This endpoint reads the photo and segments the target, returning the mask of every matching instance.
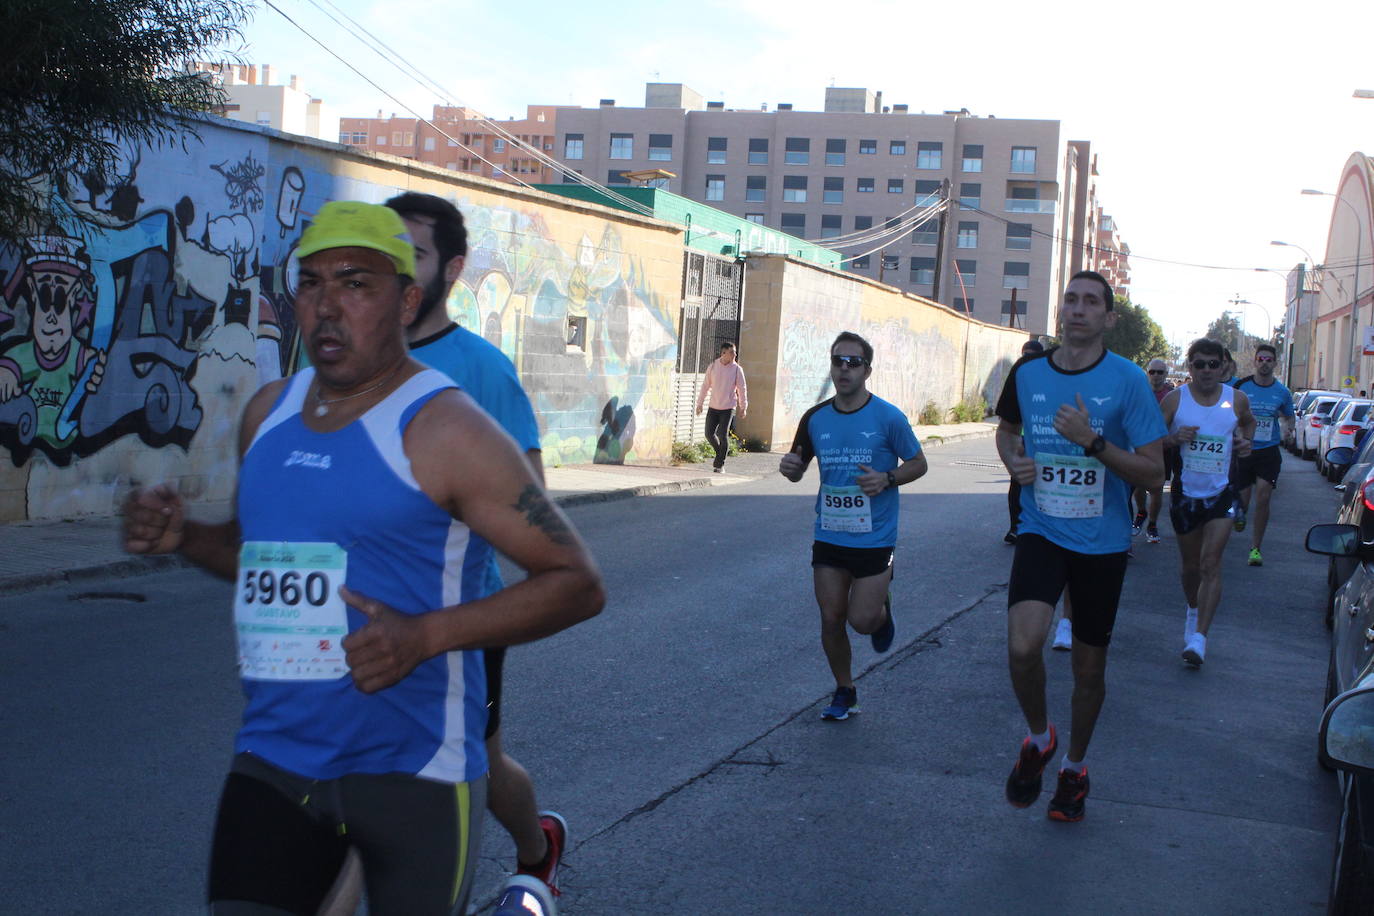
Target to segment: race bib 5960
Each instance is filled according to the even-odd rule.
[[[235,617],[242,677],[263,680],[332,680],[348,673],[341,642],[348,631],[346,608],[337,588],[345,582],[347,555],[339,545],[327,543],[246,542],[241,549],[235,603]]]

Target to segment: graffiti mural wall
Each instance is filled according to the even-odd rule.
[[[0,251],[0,521],[111,514],[132,484],[170,479],[193,502],[219,504],[233,497],[238,416],[254,390],[289,370],[295,343],[291,252],[314,211],[333,198],[381,202],[401,190],[423,190],[456,201],[471,224],[469,265],[448,306],[457,319],[511,356],[536,405],[549,463],[667,459],[671,451],[671,398],[682,249],[680,232],[656,222],[609,216],[569,201],[459,177],[230,122],[204,124],[184,148],[130,149],[114,173],[64,176],[52,186],[62,218]]]

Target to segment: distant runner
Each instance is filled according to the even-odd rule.
[[[1136,488],[1137,513],[1133,521],[1133,535],[1138,535],[1143,525],[1148,543],[1159,543],[1158,520],[1163,501],[1163,483],[1160,487],[1152,489]],[[1162,404],[1163,398],[1175,387],[1167,381],[1168,366],[1162,359],[1154,358],[1147,365],[1146,370],[1155,398]],[[1165,483],[1169,481],[1170,471],[1169,457],[1166,448],[1165,463]]]
[[[1236,483],[1242,513],[1249,509],[1252,491],[1254,495],[1254,506],[1250,517],[1251,547],[1248,557],[1248,566],[1263,566],[1261,549],[1269,518],[1272,491],[1276,488],[1282,462],[1280,445],[1284,437],[1292,432],[1295,419],[1292,393],[1275,376],[1277,349],[1269,344],[1260,344],[1256,349],[1254,360],[1255,373],[1241,380],[1237,388],[1247,396],[1256,422],[1254,439],[1249,456],[1239,459]]]

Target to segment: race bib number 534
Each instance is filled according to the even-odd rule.
[[[346,608],[337,588],[344,583],[348,556],[340,546],[328,543],[246,542],[241,549],[235,606],[241,676],[261,680],[333,680],[348,673],[341,642],[348,631]]]

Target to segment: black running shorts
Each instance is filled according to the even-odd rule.
[[[813,542],[812,563],[813,568],[819,566],[833,567],[845,570],[857,579],[878,575],[892,567],[894,547],[861,548],[838,545],[817,540]]]
[[[252,912],[252,903],[303,916],[313,916],[336,879],[350,846],[358,850],[364,870],[370,913],[448,916],[464,913],[471,888],[486,791],[486,777],[470,783],[442,783],[407,774],[352,774],[330,780],[312,780],[281,769],[251,754],[238,754],[224,785],[213,837],[207,897],[211,907],[233,901],[251,904],[234,910]]]
[[[1030,533],[1018,536],[1008,590],[1008,608],[1024,601],[1039,601],[1054,607],[1067,586],[1072,605],[1072,631],[1075,639],[1092,646],[1105,648],[1109,645],[1116,617],[1127,564],[1127,553],[1087,554],[1069,550],[1038,534]]]
[[[1170,517],[1176,535],[1185,535],[1200,529],[1208,522],[1227,518],[1236,498],[1234,490],[1229,485],[1219,493],[1213,496],[1204,498],[1193,498],[1184,496],[1181,487],[1171,490]]]
[[[1276,487],[1282,463],[1279,445],[1252,451],[1249,455],[1238,460],[1238,468],[1234,483],[1237,490],[1242,490],[1253,486],[1256,481],[1261,479],[1267,481],[1271,487]]]
[[[503,666],[506,651],[505,647],[484,649],[483,655],[486,678],[488,720],[484,735],[489,740],[499,730],[500,724]]]

